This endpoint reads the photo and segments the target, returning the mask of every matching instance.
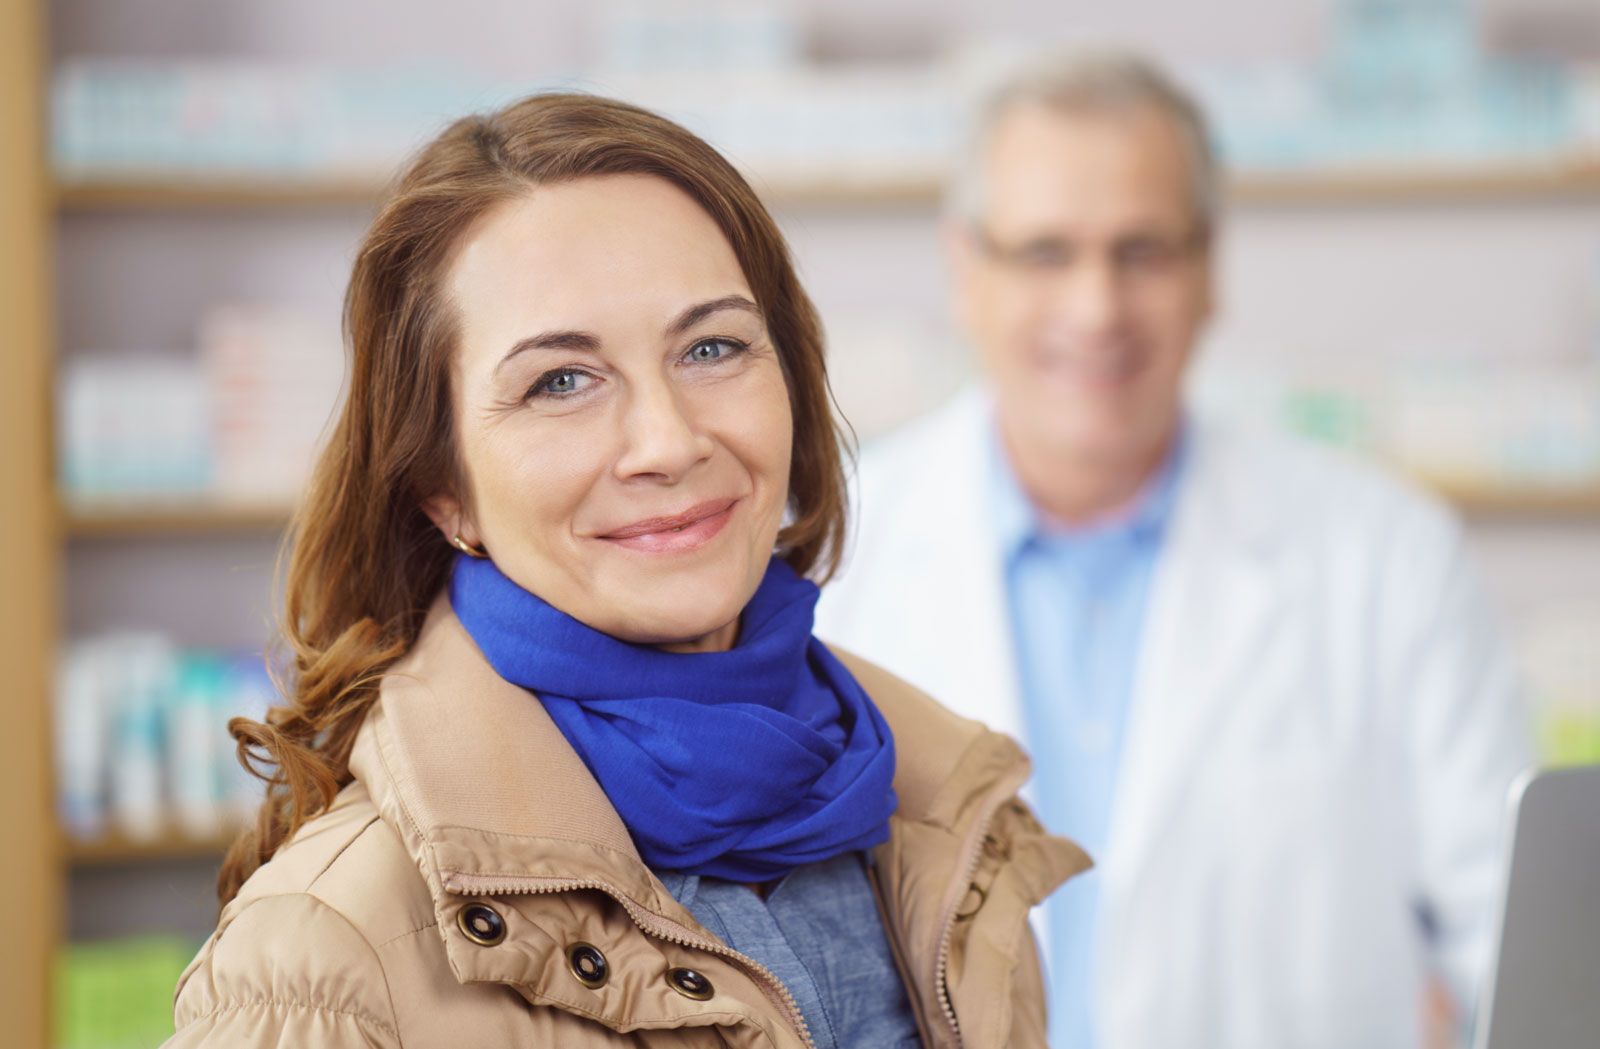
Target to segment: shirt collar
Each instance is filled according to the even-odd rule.
[[[1026,495],[1004,448],[997,424],[991,421],[987,434],[992,514],[1002,554],[1009,561],[1030,541],[1043,539],[1093,541],[1119,538],[1144,543],[1159,543],[1168,524],[1189,455],[1190,425],[1186,417],[1180,420],[1176,438],[1156,474],[1150,478],[1135,498],[1131,512],[1106,522],[1068,530],[1048,521]]]

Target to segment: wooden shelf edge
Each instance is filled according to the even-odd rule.
[[[63,860],[68,866],[85,867],[124,863],[154,862],[169,860],[199,860],[214,859],[219,864],[236,837],[237,831],[209,837],[195,837],[171,832],[153,840],[134,839],[114,832],[93,840],[74,839],[62,833],[60,849]]]
[[[1556,519],[1600,518],[1600,486],[1566,488],[1525,486],[1500,488],[1437,479],[1417,478],[1418,482],[1444,499],[1465,515],[1474,516],[1538,517]]]
[[[1447,201],[1563,197],[1600,197],[1600,156],[1486,165],[1428,165],[1355,166],[1273,172],[1243,171],[1228,179],[1228,199],[1236,205],[1323,204],[1399,201]],[[353,176],[326,178],[303,174],[202,174],[198,173],[56,181],[54,193],[58,211],[170,209],[260,209],[314,207],[372,207],[387,188],[382,178]],[[788,175],[780,171],[757,169],[747,173],[759,193],[774,206],[930,206],[938,203],[944,182],[940,172],[930,170]]]
[[[1517,163],[1509,162],[1478,167],[1458,165],[1353,166],[1320,170],[1239,173],[1229,181],[1229,197],[1234,203],[1263,205],[1282,204],[1413,202],[1425,200],[1435,202],[1545,198],[1600,197],[1600,156],[1589,158],[1555,158]]]
[[[265,174],[233,176],[219,173],[215,175],[150,176],[57,181],[55,188],[56,208],[61,211],[255,209],[292,208],[367,208],[376,205],[386,187],[376,178],[325,178],[291,174],[275,177]]]
[[[54,192],[58,212],[133,210],[261,210],[291,208],[359,208],[375,206],[388,188],[381,178],[325,179],[294,175],[280,177],[219,175],[213,176],[148,176],[57,181]],[[761,198],[777,205],[922,206],[937,202],[943,189],[939,173],[845,173],[815,177],[797,177],[779,172],[746,172]]]
[[[106,537],[267,532],[281,531],[288,525],[292,511],[287,505],[260,503],[235,503],[199,501],[192,503],[171,503],[80,505],[63,505],[59,515],[61,533],[69,538],[101,538]]]
[[[925,208],[939,204],[944,191],[945,179],[941,172],[932,170],[909,172],[842,172],[820,176],[795,176],[776,171],[758,169],[743,172],[762,201],[774,206],[908,207]]]

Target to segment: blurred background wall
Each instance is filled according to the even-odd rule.
[[[226,831],[249,809],[256,788],[233,771],[221,723],[269,702],[260,658],[270,630],[277,535],[340,383],[339,302],[354,248],[386,176],[447,118],[547,86],[615,93],[683,119],[745,166],[776,212],[829,329],[835,392],[863,439],[940,402],[973,374],[949,316],[939,237],[939,185],[968,103],[988,75],[1030,47],[1075,41],[1129,44],[1168,60],[1208,104],[1234,178],[1221,246],[1223,310],[1207,342],[1196,395],[1254,426],[1289,427],[1394,464],[1456,502],[1527,667],[1531,701],[1551,760],[1600,760],[1600,12],[1590,0],[1122,0],[823,0],[783,3],[346,0],[56,0],[44,6],[51,197],[45,246],[54,258],[54,339],[16,350],[53,366],[54,487],[38,497],[63,509],[43,551],[61,560],[59,639],[53,705],[57,793],[50,875],[66,888],[57,955],[56,1044],[107,1047],[159,1041],[174,976],[215,917],[211,882]]]

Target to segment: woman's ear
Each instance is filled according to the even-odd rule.
[[[453,544],[457,537],[473,548],[482,548],[481,538],[460,501],[454,494],[445,492],[423,500],[421,506],[425,513],[446,539]]]

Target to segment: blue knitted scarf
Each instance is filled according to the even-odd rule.
[[[741,618],[738,643],[726,652],[675,653],[622,641],[586,626],[509,580],[490,560],[457,556],[449,592],[455,612],[490,664],[505,679],[537,693],[556,725],[598,780],[649,866],[747,882],[770,880],[802,865],[881,843],[888,837],[888,818],[895,808],[893,739],[881,713],[847,669],[811,633],[818,588],[775,557]]]

